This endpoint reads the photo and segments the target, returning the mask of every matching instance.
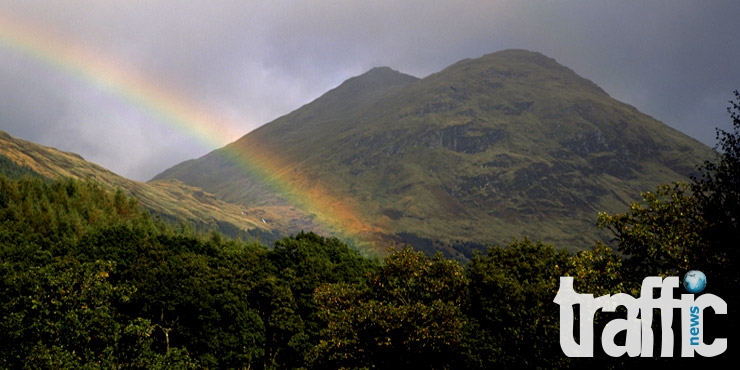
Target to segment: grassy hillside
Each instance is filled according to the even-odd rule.
[[[289,204],[262,182],[254,172],[236,164],[256,158],[269,158],[273,167],[296,187],[328,204],[345,203],[352,209],[367,238],[386,243],[414,241],[452,253],[469,253],[468,246],[454,250],[454,245],[501,243],[526,236],[574,249],[585,249],[602,236],[593,227],[598,212],[623,210],[641,191],[654,188],[657,184],[688,179],[695,166],[711,156],[711,149],[628,105],[615,100],[595,84],[542,54],[519,50],[508,50],[460,62],[420,80],[383,67],[348,81],[309,104],[254,131],[224,149],[174,167],[156,178],[176,178],[211,192],[222,199],[241,204]]]
[[[234,236],[241,234],[245,237],[261,237],[267,240],[274,239],[273,229],[260,220],[274,218],[271,210],[242,207],[224,202],[212,194],[195,187],[187,185],[177,180],[158,181],[146,183],[129,180],[93,163],[86,161],[77,154],[64,152],[15,138],[0,130],[0,154],[8,171],[21,174],[34,173],[50,179],[68,178],[93,180],[111,189],[121,188],[126,194],[135,196],[142,205],[160,217],[175,220],[187,220],[199,227],[218,229]]]

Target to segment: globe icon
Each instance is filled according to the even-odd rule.
[[[683,282],[683,286],[688,292],[696,294],[701,292],[705,289],[706,285],[706,277],[704,273],[698,270],[691,270],[684,275]]]

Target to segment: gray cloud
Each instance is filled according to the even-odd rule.
[[[231,118],[243,134],[306,103],[345,80],[381,64],[422,78],[464,58],[471,58],[506,48],[523,48],[542,52],[603,87],[609,94],[710,145],[714,145],[714,127],[731,128],[725,108],[733,90],[740,88],[740,69],[735,67],[740,53],[735,40],[740,3],[733,0],[701,2],[686,0],[634,1],[507,1],[485,0],[447,1],[175,1],[133,2],[0,0],[0,12],[73,44],[78,45],[143,73],[148,79],[184,95],[208,109]],[[145,180],[175,163],[204,154],[218,146],[157,118],[107,90],[19,52],[0,39],[0,128],[18,137],[78,153],[127,177]]]

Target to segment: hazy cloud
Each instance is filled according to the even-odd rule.
[[[0,13],[39,31],[86,49],[140,72],[150,81],[178,93],[238,123],[238,132],[247,132],[310,101],[343,81],[381,64],[422,78],[460,60],[510,48],[520,48],[542,52],[598,84],[609,94],[710,145],[714,145],[714,127],[731,128],[725,108],[733,90],[740,89],[740,70],[736,67],[740,52],[736,38],[740,3],[734,0],[701,2],[686,0],[636,1],[551,0],[383,1],[176,1],[172,0],[108,2],[85,0],[48,1],[0,0]],[[197,157],[215,148],[217,144],[203,140],[91,83],[17,50],[0,34],[0,128],[20,138],[76,152],[123,175],[142,181],[181,161]]]

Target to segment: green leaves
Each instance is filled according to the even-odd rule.
[[[468,360],[475,368],[490,368],[496,366],[537,366],[552,367],[561,354],[557,341],[558,325],[557,307],[552,301],[558,289],[560,276],[564,276],[568,271],[570,261],[567,252],[555,250],[552,246],[525,240],[511,243],[508,248],[490,247],[485,255],[475,255],[470,264],[470,302],[466,313],[471,320],[465,336],[470,339],[467,344]]]
[[[682,271],[687,271],[695,265],[705,246],[700,234],[707,224],[697,210],[696,198],[691,195],[688,184],[675,183],[671,185],[660,185],[655,192],[642,193],[643,202],[630,204],[629,213],[609,215],[603,212],[599,214],[597,226],[612,231],[618,242],[618,251],[630,257],[626,263],[631,275],[638,279],[648,276],[675,276]]]
[[[432,258],[408,248],[396,252],[391,252],[380,269],[371,275],[367,285],[343,283],[324,285],[317,289],[314,296],[320,319],[326,323],[319,343],[310,353],[309,358],[316,367],[366,367],[397,368],[403,366],[412,366],[416,368],[445,368],[461,358],[460,346],[463,340],[463,330],[466,320],[461,308],[467,297],[466,293],[468,280],[462,267],[457,262],[445,259],[439,254]]]
[[[382,261],[364,259],[340,240],[303,232],[276,242],[274,248],[228,240],[219,234],[201,235],[192,230],[179,230],[154,221],[122,192],[108,193],[94,183],[68,180],[53,182],[28,178],[10,180],[0,177],[0,343],[0,367],[15,368],[396,368],[407,367],[437,369],[510,367],[564,367],[580,364],[563,357],[559,345],[559,309],[552,301],[558,290],[560,276],[574,276],[576,291],[601,295],[627,292],[637,296],[642,277],[675,275],[690,268],[700,268],[713,278],[713,292],[732,287],[734,255],[707,235],[719,222],[708,219],[707,204],[684,184],[665,185],[646,193],[623,214],[599,214],[598,226],[611,231],[617,239],[617,251],[599,241],[592,249],[573,254],[527,239],[475,254],[466,266],[437,254],[431,257],[409,247],[389,253]],[[604,325],[603,316],[596,315],[597,329]]]
[[[321,325],[317,319],[319,312],[313,298],[315,290],[323,284],[338,283],[364,283],[366,273],[374,268],[374,263],[362,257],[336,238],[327,238],[311,233],[301,232],[295,236],[277,241],[273,250],[268,253],[269,260],[274,267],[275,278],[267,287],[270,291],[265,299],[269,302],[263,314],[266,318],[268,338],[266,344],[268,352],[267,356],[288,367],[306,367],[305,356],[318,340]]]
[[[626,292],[630,289],[632,294],[639,294],[639,284],[624,284],[629,281],[629,277],[624,275],[622,256],[609,247],[598,241],[597,244],[593,249],[580,252],[568,259],[567,270],[564,276],[573,276],[575,281],[574,287],[576,291],[592,293],[595,296],[609,295]]]
[[[57,367],[52,363],[47,363],[44,356],[68,356],[81,364],[95,362],[109,364],[116,361],[121,349],[124,324],[118,317],[112,304],[128,301],[135,290],[131,285],[114,286],[107,280],[115,265],[111,262],[100,262],[82,263],[70,257],[56,259],[47,265],[4,275],[3,285],[3,312],[1,338],[4,345],[2,358],[6,366],[35,363],[41,367]],[[144,339],[140,337],[133,340]]]

